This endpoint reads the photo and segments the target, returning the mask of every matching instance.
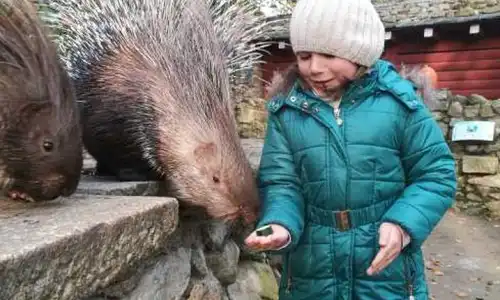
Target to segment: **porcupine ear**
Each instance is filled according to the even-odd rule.
[[[24,117],[29,117],[40,112],[44,110],[48,110],[50,109],[52,105],[51,103],[47,101],[39,102],[35,102],[33,101],[21,107],[20,112],[20,114]]]
[[[199,166],[203,166],[201,168],[203,173],[208,176],[208,175],[212,176],[212,180],[216,183],[220,183],[220,165],[218,164],[218,160],[216,160],[217,156],[217,147],[215,143],[211,142],[207,143],[203,143],[196,147],[194,151],[195,160]]]
[[[197,163],[206,163],[210,162],[210,159],[214,159],[216,154],[216,147],[215,143],[211,142],[207,142],[209,143],[201,143],[194,149],[194,153],[195,159]]]

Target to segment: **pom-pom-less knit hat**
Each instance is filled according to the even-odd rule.
[[[290,39],[294,53],[302,51],[323,53],[339,57],[369,68],[381,57],[384,48],[385,28],[378,14],[370,0],[299,0],[295,7],[291,17],[290,26]]]

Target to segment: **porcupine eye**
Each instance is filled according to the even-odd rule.
[[[214,175],[212,179],[213,179],[214,183],[219,183],[220,181],[219,177],[218,177]]]
[[[53,149],[53,144],[52,142],[48,140],[44,140],[43,143],[43,149],[48,152],[51,152]]]

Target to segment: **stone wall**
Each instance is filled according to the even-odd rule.
[[[401,1],[395,0],[372,0],[384,23],[389,27],[397,24],[399,25],[409,23],[418,23],[424,21],[456,17],[462,17],[500,12],[500,0],[405,0]]]
[[[500,100],[486,99],[479,95],[472,95],[468,97],[453,95],[447,90],[436,91],[436,108],[433,113],[447,140],[456,158],[459,183],[458,187],[456,208],[461,209],[471,214],[478,214],[488,217],[500,219],[500,170],[499,166],[500,148]],[[248,98],[239,104],[239,109],[240,123],[241,136],[262,138],[265,134],[265,124],[264,99],[259,98],[259,94],[249,92]],[[460,120],[492,120],[496,122],[496,134],[494,143],[466,143],[451,142],[451,133],[453,125]]]
[[[34,299],[75,300],[122,300],[171,299],[208,300],[277,299],[279,273],[273,268],[264,254],[247,251],[242,243],[243,239],[253,228],[229,227],[220,222],[187,218],[177,200],[164,196],[159,182],[119,182],[109,179],[84,175],[74,196],[50,202],[29,204],[0,199],[0,299],[30,300]],[[253,169],[257,166],[260,158],[261,140],[241,140]],[[87,155],[84,163],[87,174],[91,174],[96,163]]]
[[[264,138],[267,118],[267,111],[265,108],[266,100],[261,97],[262,92],[259,84],[251,84],[249,85],[240,85],[233,87],[233,94],[236,99],[235,115],[238,125],[240,137],[245,138]]]
[[[471,214],[480,214],[500,220],[500,171],[499,167],[500,147],[500,99],[487,99],[479,95],[474,94],[469,97],[453,95],[442,90],[442,106],[434,113],[436,118],[442,127],[449,141],[451,137],[451,129],[456,122],[462,120],[486,120],[495,122],[495,137],[494,142],[449,142],[456,159],[458,178],[457,207],[466,211]]]
[[[417,25],[425,23],[446,22],[452,22],[459,18],[473,18],[479,15],[500,14],[500,0],[372,0],[376,9],[380,16],[386,28]],[[289,37],[288,25],[290,14],[283,15],[278,29],[275,34],[279,37]]]

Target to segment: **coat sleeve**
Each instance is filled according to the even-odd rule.
[[[262,209],[259,222],[258,227],[269,224],[277,224],[283,226],[289,231],[291,239],[290,243],[285,247],[275,252],[285,252],[296,246],[303,230],[304,224],[304,202],[301,191],[301,184],[298,175],[296,174],[294,160],[287,140],[283,133],[280,122],[275,114],[271,113],[269,115],[266,135],[262,152],[258,175],[258,182]]]
[[[386,213],[382,218],[382,222],[392,222],[401,226],[411,237],[410,247],[415,249],[422,245],[453,203],[456,190],[455,160],[445,140],[443,133],[430,113],[425,107],[421,107],[415,111],[411,112],[407,119],[403,133],[401,150],[402,162],[406,177],[406,187],[401,196]]]

